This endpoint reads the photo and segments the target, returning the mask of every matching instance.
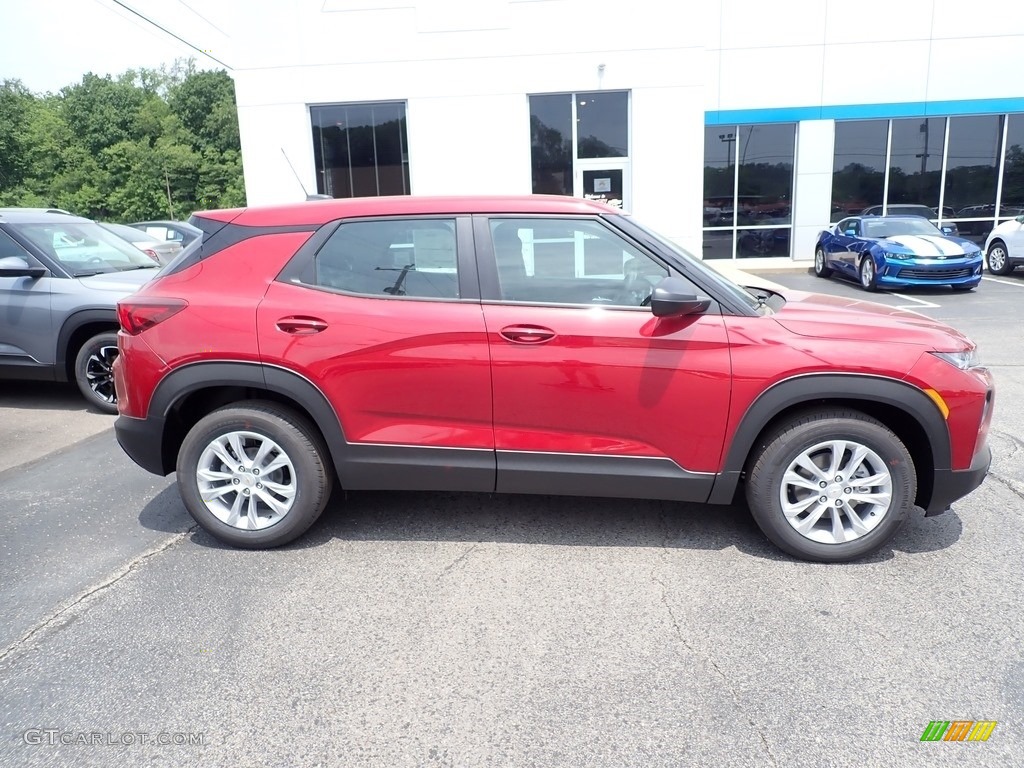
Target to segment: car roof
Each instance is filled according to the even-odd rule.
[[[574,215],[621,214],[621,210],[605,204],[576,197],[553,195],[526,195],[504,196],[489,195],[485,196],[390,196],[307,201],[291,204],[205,211],[196,212],[195,216],[247,226],[319,225],[341,218],[399,215],[466,214]]]
[[[90,219],[76,216],[60,209],[50,208],[0,208],[0,222],[19,223],[58,223],[62,222],[91,223]]]

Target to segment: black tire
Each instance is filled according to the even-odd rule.
[[[1000,240],[994,240],[989,247],[986,257],[986,263],[988,271],[992,274],[999,275],[1006,275],[1013,271],[1014,267],[1012,262],[1010,261],[1008,249],[1004,242]],[[993,253],[996,253],[996,266],[992,266],[992,259]]]
[[[77,352],[74,368],[75,382],[89,405],[95,409],[108,414],[117,414],[117,399],[111,367],[118,354],[116,331],[109,331],[97,334],[87,340]]]
[[[817,562],[844,562],[859,559],[877,551],[893,537],[906,518],[913,505],[917,487],[916,469],[908,450],[896,435],[877,420],[857,411],[841,408],[828,408],[802,413],[766,434],[755,446],[747,474],[746,497],[753,517],[766,536],[783,551],[800,559]],[[796,530],[783,511],[783,478],[797,457],[831,440],[843,440],[865,447],[875,455],[869,461],[888,470],[891,487],[890,499],[878,522],[857,516],[858,521],[873,526],[866,533],[840,543],[818,541]],[[833,519],[838,517],[844,526],[851,523],[849,501],[842,509],[832,500],[829,513],[820,513],[820,524],[834,533]],[[803,499],[813,504],[821,499],[836,498],[825,495],[813,500],[818,494],[830,494],[831,484],[827,489],[813,490]],[[877,514],[858,502],[851,509],[874,518]],[[818,529],[812,532],[815,537],[829,536],[830,531]],[[797,515],[797,522],[811,522]],[[815,507],[808,507],[809,515]]]
[[[861,259],[858,269],[859,278],[859,282],[862,288],[870,292],[877,292],[877,273],[873,259],[869,254],[865,254]]]
[[[197,422],[185,437],[178,455],[176,466],[179,492],[189,513],[201,527],[221,542],[244,549],[264,549],[284,545],[298,538],[310,528],[325,508],[331,495],[334,475],[329,463],[329,452],[319,433],[305,417],[291,409],[269,401],[251,401],[243,404],[234,404],[215,410]],[[288,472],[288,481],[295,491],[291,506],[278,520],[267,527],[254,530],[244,530],[219,519],[202,498],[197,477],[200,459],[213,440],[234,431],[252,433],[277,443],[290,461],[295,473]],[[219,497],[238,498],[239,491],[230,491]]]
[[[818,246],[815,251],[814,268],[815,275],[820,278],[829,278],[833,274],[833,270],[827,266],[826,255],[822,247]]]

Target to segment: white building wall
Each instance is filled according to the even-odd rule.
[[[798,121],[793,244],[794,258],[810,258],[810,237],[829,222],[833,117],[880,117],[888,104],[893,116],[959,108],[941,102],[1021,98],[1020,74],[1024,69],[1024,16],[1010,0],[976,0],[968,6],[952,0],[820,0],[779,0],[710,0],[686,10],[687,24],[678,24],[676,11],[659,0],[478,0],[294,0],[288,4],[255,0],[223,0],[203,6],[203,13],[228,33],[219,49],[235,69],[247,193],[251,205],[302,199],[296,173],[308,192],[316,189],[309,105],[374,101],[406,101],[412,191],[416,194],[528,193],[531,189],[528,94],[611,89],[630,90],[633,214],[696,253],[701,253],[703,126],[707,124]]]

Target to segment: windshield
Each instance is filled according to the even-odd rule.
[[[157,266],[148,255],[95,223],[89,222],[48,222],[18,225],[18,231],[48,256],[56,261],[73,276],[83,276],[102,273],[147,268],[153,268]]]
[[[900,235],[937,235],[942,236],[942,232],[934,225],[925,219],[916,217],[881,219],[873,221],[868,219],[863,219],[864,236],[870,238],[882,238]]]
[[[758,309],[762,304],[761,299],[742,287],[733,282],[717,270],[711,267],[669,239],[655,232],[645,225],[641,226],[629,215],[623,214],[613,218],[624,223],[631,232],[640,233],[654,240],[657,244],[670,251],[683,261],[693,270],[700,273],[707,281],[712,283],[724,292],[733,296],[743,304],[753,309]]]

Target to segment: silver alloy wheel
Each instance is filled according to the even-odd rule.
[[[862,286],[866,288],[870,287],[874,278],[874,265],[873,260],[869,257],[865,257],[862,261],[860,273]]]
[[[990,250],[987,256],[989,269],[994,272],[1004,269],[1007,255],[1005,249],[1001,246],[995,245]]]
[[[788,522],[801,535],[813,541],[826,544],[840,544],[858,539],[874,530],[889,512],[893,496],[893,481],[887,465],[877,453],[861,443],[845,440],[832,440],[816,444],[800,453],[789,465],[783,476],[780,492],[782,509]]]
[[[820,248],[818,248],[815,253],[815,269],[819,274],[823,271],[825,264],[825,258],[823,250]]]
[[[223,523],[241,530],[261,530],[276,524],[288,514],[295,500],[297,481],[292,461],[279,445],[265,436],[252,431],[234,431],[218,436],[210,442],[199,457],[196,473],[197,486],[203,501],[208,510]]]
[[[96,397],[105,402],[113,404],[116,400],[116,393],[114,383],[112,365],[118,354],[118,349],[116,345],[107,344],[99,347],[90,355],[86,363],[85,376],[89,387]]]

